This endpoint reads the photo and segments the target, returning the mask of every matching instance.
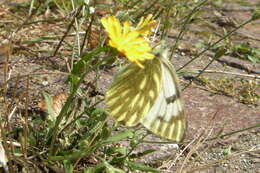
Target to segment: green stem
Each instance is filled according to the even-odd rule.
[[[78,80],[75,86],[74,84],[72,91],[69,96],[65,104],[62,108],[62,109],[57,118],[54,125],[52,133],[49,135],[47,139],[51,138],[50,152],[53,156],[55,152],[54,150],[54,146],[56,139],[56,138],[58,134],[58,128],[62,120],[69,108],[73,100],[73,98],[85,77],[86,75],[94,69],[98,67],[103,61],[100,61],[100,62],[96,64],[91,68],[86,69],[85,73],[82,74],[79,80],[79,82]],[[101,53],[105,51],[108,50],[101,47],[100,48],[95,50],[95,52],[89,54],[84,57],[82,57],[86,59],[84,61],[86,62],[94,56]]]
[[[186,30],[186,27],[190,20],[193,14],[203,5],[205,4],[203,3],[205,3],[209,0],[205,0],[203,1],[194,8],[192,10],[188,15],[186,18],[186,20],[185,20],[183,25],[182,26],[181,30],[177,37],[175,42],[170,51],[171,52],[170,59],[171,61],[175,48],[176,50],[179,41],[183,35],[183,34]]]
[[[228,136],[230,136],[234,134],[249,130],[260,127],[260,123],[256,124],[256,125],[241,129],[234,131],[232,131],[228,133],[218,136],[205,140],[207,141],[211,141],[216,139],[221,138]]]

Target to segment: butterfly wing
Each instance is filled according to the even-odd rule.
[[[115,77],[110,88],[106,94],[106,101],[109,112],[117,120],[128,126],[133,126],[141,123],[148,129],[159,136],[179,142],[183,138],[186,127],[186,122],[182,100],[180,95],[180,91],[177,77],[173,66],[167,58],[167,55],[163,54],[159,57],[144,63],[145,68],[142,69],[134,64],[131,64],[122,69]]]
[[[142,120],[142,124],[148,129],[154,133],[162,137],[173,140],[177,142],[181,141],[184,135],[186,127],[186,121],[184,113],[184,108],[180,94],[180,91],[177,77],[173,66],[166,57],[162,56],[159,60],[161,61],[162,77],[161,89],[158,97],[148,113],[144,116]]]
[[[159,59],[155,58],[155,59],[148,61],[144,63],[145,68],[143,69],[133,64],[127,66],[116,75],[109,90],[107,91],[106,96],[106,103],[109,111],[112,116],[119,121],[128,126],[133,126],[138,124],[145,115],[149,112],[151,108],[154,104],[159,94],[161,89],[162,73],[162,69],[161,63]]]

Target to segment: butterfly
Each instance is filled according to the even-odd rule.
[[[109,113],[118,121],[127,126],[134,126],[140,123],[153,133],[167,139],[179,142],[183,139],[186,127],[186,122],[183,102],[180,93],[180,89],[177,75],[173,66],[168,59],[167,49],[158,51],[155,58],[144,62],[143,64],[145,68],[141,68],[134,64],[130,64],[126,66],[116,74],[109,89],[106,94],[106,102]]]

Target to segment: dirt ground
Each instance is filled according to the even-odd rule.
[[[27,78],[23,78],[19,80],[18,87],[16,85],[16,76],[19,75],[31,74],[30,79],[30,91],[31,107],[36,108],[39,100],[42,90],[52,94],[56,94],[62,91],[66,92],[68,88],[65,84],[68,73],[59,67],[50,65],[53,62],[64,61],[59,57],[53,57],[51,62],[46,59],[49,55],[49,45],[57,45],[56,40],[39,43],[25,44],[23,42],[34,37],[53,35],[61,36],[66,29],[66,24],[61,22],[50,23],[40,24],[24,26],[22,30],[16,34],[13,52],[9,58],[11,71],[10,77],[15,79],[9,82],[9,92],[12,93],[14,88],[17,88],[17,96],[22,95],[27,82]],[[206,138],[210,139],[216,136],[253,126],[260,123],[260,108],[259,99],[255,105],[242,103],[237,96],[229,96],[214,92],[204,85],[199,82],[194,82],[188,88],[184,90],[182,94],[185,101],[186,114],[188,121],[188,129],[185,141],[190,141],[203,135],[202,141]],[[188,172],[249,172],[256,173],[260,171],[260,129],[256,128],[207,142],[201,142],[197,145],[196,152],[186,160],[181,155],[179,159],[192,164],[186,164],[182,169]],[[194,46],[199,40],[203,40],[202,35],[207,32],[221,32],[223,26],[229,25],[228,21],[235,21],[238,23],[250,19],[252,6],[243,6],[237,2],[230,2],[218,10],[214,9],[212,13],[206,15],[205,18],[211,18],[210,25],[203,23],[190,25],[187,33],[184,37],[178,49],[178,54],[174,55],[173,63],[176,69],[181,67],[200,51]],[[218,61],[214,61],[207,70],[218,71],[224,71],[243,74],[239,76],[221,73],[205,73],[202,75],[210,80],[217,80],[224,77],[234,79],[235,81],[250,80],[254,79],[245,75],[249,74],[260,77],[260,64],[254,64],[249,61],[243,60],[239,60],[231,55],[221,57]],[[175,165],[175,151],[179,150],[173,145],[166,145],[160,144],[156,145],[142,144],[137,148],[137,152],[149,148],[153,148],[159,151],[140,160],[151,165],[160,165],[160,171],[169,172],[180,170],[182,164]],[[241,41],[246,42],[252,47],[260,48],[260,20],[257,20],[236,31],[232,37],[237,42]],[[0,29],[6,25],[10,25],[10,30],[18,25],[14,19],[24,17],[25,12],[21,12],[13,13],[11,5],[0,5]],[[0,84],[3,80],[3,74],[4,60],[7,56],[8,48],[4,45],[4,41],[8,36],[9,31],[1,31],[0,40],[2,46],[0,50],[0,70],[1,68]],[[184,69],[203,69],[209,62],[212,58],[213,52],[208,51],[199,59],[189,65]],[[110,82],[114,73],[117,69],[115,66],[113,69],[102,71],[99,92],[104,93]],[[169,38],[169,42],[173,42],[179,31],[174,29]],[[184,75],[181,79],[182,89],[189,82],[188,77]],[[159,140],[153,136],[149,136],[147,140]],[[90,81],[94,79],[90,75],[85,81]],[[234,62],[230,65],[223,65],[224,62]],[[256,0],[250,2],[256,5],[260,5]],[[260,95],[260,87],[255,91]],[[194,148],[188,147],[189,152]],[[240,65],[234,67],[234,63]],[[259,80],[255,79],[259,86]],[[40,16],[39,20],[45,16]]]

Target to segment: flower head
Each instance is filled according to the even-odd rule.
[[[150,47],[148,42],[142,35],[143,31],[136,29],[132,29],[131,26],[130,22],[124,22],[123,27],[120,23],[118,19],[114,16],[111,16],[107,18],[102,18],[101,21],[102,24],[108,33],[109,39],[110,37],[109,44],[110,46],[115,48],[121,53],[127,57],[130,61],[136,63],[139,67],[144,68],[144,66],[140,63],[146,60],[149,60],[154,58],[154,56],[151,52],[151,47]]]

